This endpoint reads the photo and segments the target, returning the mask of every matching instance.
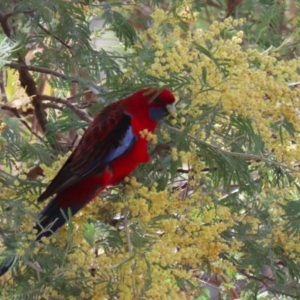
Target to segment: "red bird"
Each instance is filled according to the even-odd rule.
[[[56,176],[37,200],[40,202],[55,194],[55,196],[40,214],[37,226],[38,232],[36,240],[49,236],[66,222],[65,216],[68,216],[68,208],[73,216],[105,188],[118,182],[131,173],[141,163],[146,163],[150,160],[147,149],[148,141],[140,136],[140,132],[146,129],[152,134],[162,118],[174,110],[175,96],[167,89],[159,91],[148,88],[137,92],[127,98],[111,104],[106,107],[97,115],[84,134],[80,142]]]
[[[69,208],[73,216],[105,188],[118,182],[128,175],[141,163],[146,163],[150,160],[147,149],[148,141],[141,136],[140,132],[146,129],[150,132],[154,132],[160,120],[169,113],[173,112],[175,108],[175,97],[169,90],[165,89],[159,91],[148,88],[137,92],[127,98],[111,104],[106,107],[97,115],[84,134],[78,145],[56,176],[38,199],[39,203],[51,196],[55,195],[39,216],[36,228],[38,232],[36,240],[52,235],[56,230],[65,224]],[[5,259],[0,267],[0,276],[7,272],[16,262],[17,257],[13,255]]]

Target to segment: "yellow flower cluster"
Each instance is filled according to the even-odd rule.
[[[148,141],[152,142],[153,144],[157,144],[157,138],[156,134],[154,134],[150,132],[146,129],[145,129],[141,131],[140,132],[140,136]]]
[[[278,61],[275,48],[261,53],[254,49],[244,50],[243,45],[244,33],[234,28],[244,24],[245,20],[226,19],[222,22],[214,22],[206,31],[199,29],[187,31],[178,25],[178,20],[163,10],[157,9],[152,15],[155,24],[144,34],[144,42],[151,36],[151,46],[155,54],[153,61],[147,72],[151,77],[168,79],[172,77],[189,78],[180,91],[190,99],[181,105],[180,118],[171,120],[171,124],[184,127],[188,119],[198,120],[202,112],[200,108],[204,104],[213,107],[221,104],[224,115],[222,124],[229,122],[230,116],[236,113],[252,120],[255,132],[261,135],[266,147],[271,149],[278,160],[288,165],[298,160],[300,136],[293,137],[294,143],[290,142],[291,138],[287,131],[282,132],[282,142],[279,146],[278,139],[272,139],[273,130],[270,125],[280,121],[286,120],[294,125],[295,130],[299,130],[299,123],[296,109],[299,105],[299,89],[290,87],[289,83],[300,81],[300,77],[297,72],[300,66],[300,60]],[[147,253],[147,258],[150,262],[167,266],[176,262],[200,263],[207,259],[215,270],[232,270],[236,268],[229,262],[220,260],[220,252],[240,253],[244,246],[243,242],[237,240],[225,241],[221,234],[238,223],[250,225],[247,231],[249,235],[259,233],[261,220],[243,212],[233,214],[228,207],[219,204],[212,210],[212,200],[200,189],[183,200],[179,196],[172,193],[151,191],[135,182],[129,182],[136,192],[130,195],[129,208],[133,209],[135,218],[141,212],[149,217],[143,217],[149,225],[152,219],[164,212],[174,214],[174,218],[161,221],[159,226],[161,237]],[[268,209],[273,223],[272,234],[266,241],[256,241],[265,247],[269,243],[278,243],[292,255],[299,252],[296,241],[282,233],[286,224],[282,220],[283,210],[276,204]],[[174,161],[179,159],[193,169],[188,174],[193,177],[189,182],[189,186],[197,186],[202,179],[208,182],[202,171],[204,167],[197,154],[198,148],[190,142],[190,153],[172,148],[171,154]],[[190,126],[188,133],[200,139],[207,138],[200,122],[196,122]],[[161,25],[166,21],[174,27],[169,33],[163,36],[159,34]],[[281,195],[267,184],[262,189],[270,192],[276,192],[276,199],[284,198],[287,191],[281,190]],[[185,9],[180,12],[182,16],[186,14],[190,23],[195,16],[190,15],[184,0]],[[257,163],[258,170],[265,171],[266,165],[262,162]],[[162,128],[162,135],[169,140],[169,134]],[[216,132],[221,131],[222,125],[215,123]],[[208,141],[220,141],[214,136],[209,136]],[[290,238],[290,243],[283,245],[283,239]],[[220,195],[215,194],[212,198],[219,199]],[[225,39],[224,30],[230,34]],[[154,268],[153,273],[157,272],[160,268]],[[148,291],[155,295],[155,289]],[[260,196],[270,199],[267,194]],[[167,278],[160,273],[159,278]],[[152,284],[159,286],[158,280]],[[136,64],[142,63],[136,58]],[[292,174],[299,178],[299,174]]]
[[[0,125],[0,132],[4,130],[5,130],[6,126],[6,123],[2,122]]]
[[[225,239],[223,234],[235,232],[234,226],[247,226],[245,240],[250,236],[260,234],[262,220],[251,214],[251,203],[248,212],[242,210],[233,213],[222,201],[222,193],[216,192],[214,187],[208,192],[211,182],[203,171],[204,165],[199,157],[198,146],[191,141],[187,152],[171,149],[171,160],[182,163],[186,172],[172,181],[167,177],[168,187],[164,191],[156,181],[149,187],[143,186],[135,177],[125,178],[126,186],[123,193],[118,189],[106,191],[108,196],[119,194],[119,203],[102,203],[99,196],[72,219],[74,230],[71,241],[68,235],[68,226],[63,227],[55,236],[36,245],[33,255],[45,252],[48,246],[55,245],[66,250],[66,257],[54,273],[58,276],[74,279],[83,272],[86,290],[81,293],[81,298],[110,299],[109,291],[115,291],[114,299],[181,299],[185,297],[175,281],[176,276],[199,286],[191,268],[199,270],[209,261],[211,271],[218,274],[237,271],[231,262],[221,259],[221,254],[228,253],[239,256],[243,255],[244,242],[234,238]],[[286,62],[276,60],[276,52],[251,50],[243,51],[243,32],[234,29],[246,21],[227,19],[222,22],[214,22],[206,31],[199,29],[187,31],[180,27],[177,18],[162,9],[157,9],[151,14],[155,24],[144,35],[144,40],[151,36],[155,57],[147,75],[167,79],[171,77],[190,78],[181,90],[190,99],[182,104],[179,119],[170,121],[172,125],[185,127],[190,119],[198,120],[202,113],[201,105],[216,106],[221,104],[224,115],[223,124],[235,113],[252,119],[256,132],[261,134],[266,145],[280,161],[289,164],[298,159],[300,137],[294,136],[295,143],[291,145],[289,135],[283,131],[281,146],[276,139],[270,139],[272,132],[269,124],[286,119],[299,130],[297,111],[295,107],[299,106],[299,91],[288,86],[289,82],[300,81],[296,71],[300,66],[300,61],[296,59]],[[269,231],[265,239],[257,239],[256,244],[260,247],[280,246],[288,256],[300,263],[300,248],[297,237],[285,230],[284,209],[277,204],[286,205],[285,198],[289,198],[290,188],[278,189],[266,183],[257,199],[251,199],[257,203],[268,200]],[[108,214],[121,216],[118,225],[112,227],[125,246],[107,251],[104,246],[90,246],[82,235],[82,224],[91,216],[104,222],[97,214],[104,205]],[[198,15],[189,8],[189,1],[183,1],[176,12],[192,25]],[[53,178],[68,156],[61,157],[50,167],[42,165],[46,183]],[[202,139],[207,135],[198,121],[190,126],[187,135]],[[33,230],[24,242],[18,252],[20,256],[24,255],[34,237]],[[164,37],[160,35],[160,25],[164,22],[170,23],[174,28]],[[139,133],[141,137],[155,144],[157,139],[156,135],[144,130]],[[33,218],[25,217],[21,230],[30,230]],[[13,189],[3,189],[0,200],[13,195]],[[54,297],[60,299],[59,291],[49,290],[45,298]],[[252,164],[261,172],[267,165],[259,162]],[[26,208],[35,214],[39,208],[27,203]],[[164,139],[170,139],[169,133],[163,127],[161,131]],[[209,137],[208,141],[220,142],[217,135]],[[233,34],[227,38],[220,34],[226,30]],[[214,128],[216,132],[221,131],[222,125],[216,124]],[[76,286],[77,281],[70,279],[70,285]],[[96,275],[92,275],[91,269],[96,269]],[[246,270],[254,270],[250,264]]]
[[[296,58],[288,61],[277,61],[276,56],[276,49],[263,52],[254,49],[244,50],[242,46],[243,38],[243,31],[234,31],[234,27],[242,25],[246,20],[234,20],[229,18],[221,22],[214,22],[207,31],[199,29],[187,32],[177,24],[178,20],[175,20],[162,10],[156,10],[153,15],[155,23],[145,34],[145,40],[147,35],[153,40],[152,46],[155,51],[155,58],[148,71],[148,75],[167,79],[171,76],[180,77],[185,76],[189,78],[183,89],[188,93],[191,100],[188,107],[182,109],[181,113],[196,119],[202,113],[199,109],[200,105],[207,104],[213,107],[221,102],[224,113],[228,116],[235,113],[251,118],[255,129],[262,136],[267,148],[274,149],[274,153],[279,160],[288,164],[296,160],[299,149],[299,135],[295,137],[295,143],[290,146],[290,135],[284,130],[281,137],[284,143],[278,146],[278,139],[270,138],[272,131],[270,124],[285,120],[293,124],[295,130],[299,130],[298,111],[294,108],[299,106],[299,89],[290,87],[289,84],[300,80],[297,70],[300,65],[300,60]],[[175,27],[167,36],[159,36],[160,23],[167,20]],[[202,132],[199,128],[199,124],[195,124],[191,130],[191,134],[198,133],[200,137]],[[220,33],[225,30],[232,31],[233,36],[225,39]],[[185,123],[186,117],[182,117],[180,122]],[[172,120],[173,126],[178,121]],[[210,49],[206,45],[210,44]]]

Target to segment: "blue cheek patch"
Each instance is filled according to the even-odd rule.
[[[167,111],[165,107],[160,107],[158,108],[150,108],[150,118],[154,121],[159,121],[165,117],[167,115]]]

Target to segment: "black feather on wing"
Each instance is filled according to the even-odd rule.
[[[122,110],[118,109],[115,105],[110,105],[103,110],[93,121],[84,134],[81,140],[76,148],[55,177],[38,199],[38,201],[42,201],[51,196],[75,184],[90,175],[96,174],[100,174],[103,170],[111,161],[127,152],[133,145],[136,139],[132,133],[131,126],[131,116]]]

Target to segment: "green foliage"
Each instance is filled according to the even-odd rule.
[[[16,47],[12,41],[8,38],[1,34],[0,35],[0,68],[2,68],[8,60],[9,57],[13,51]]]
[[[107,25],[115,32],[117,37],[120,41],[124,43],[125,49],[126,49],[131,46],[133,46],[137,39],[137,36],[134,28],[126,19],[123,15],[113,10],[109,7],[105,9],[105,10],[101,17],[104,19],[104,26]]]
[[[0,2],[0,23],[3,30],[0,36],[0,86],[2,97],[0,116],[0,248],[2,265],[13,266],[13,271],[0,282],[6,285],[0,292],[2,299],[134,299],[211,299],[216,289],[219,299],[232,299],[243,279],[246,283],[241,287],[243,299],[266,299],[273,296],[299,298],[299,250],[295,241],[299,236],[300,220],[298,156],[299,128],[286,107],[297,112],[298,74],[281,73],[262,58],[273,57],[276,63],[287,62],[299,55],[299,22],[295,16],[299,13],[298,3],[260,0],[239,2],[235,1],[192,1],[188,4],[178,1],[136,1],[132,3],[109,1],[31,1]],[[38,204],[36,200],[44,185],[50,181],[62,165],[68,151],[73,149],[92,118],[108,103],[148,86],[170,88],[176,94],[178,111],[176,119],[165,119],[157,131],[158,145],[150,145],[151,163],[140,167],[133,174],[137,181],[129,179],[125,187],[121,184],[103,191],[99,198],[52,237],[40,243],[34,242],[33,225],[45,204]],[[241,103],[250,110],[247,99],[231,99],[237,106],[226,110],[226,91],[219,89],[225,83],[233,90],[243,86],[244,79],[235,74],[235,53],[229,58],[220,56],[219,49],[236,37],[240,29],[245,33],[239,54],[255,49],[265,54],[248,61],[248,71],[265,71],[269,80],[275,80],[274,90],[266,87],[253,75],[253,92],[260,91],[257,102],[265,101],[265,107],[257,106],[256,115],[249,115],[237,105]],[[233,28],[224,28],[218,32],[210,28],[213,37],[186,45],[189,31],[193,37],[197,29],[207,30],[214,19],[221,21],[226,17],[247,17],[246,22]],[[198,52],[191,60],[199,69],[191,65],[179,70],[167,68],[163,77],[159,69],[170,65],[167,55],[157,63],[159,50],[174,54],[183,45],[187,46],[185,56]],[[28,95],[28,91],[17,85],[20,64],[30,72],[39,95]],[[290,89],[295,92],[291,103],[272,93],[278,86],[282,87],[282,98]],[[156,23],[154,14],[159,8],[163,12],[156,32],[145,31]],[[268,106],[275,97],[282,114],[274,116]],[[32,99],[40,103],[46,118],[45,131],[41,125],[40,111]],[[218,84],[214,86],[211,77],[212,69],[219,75]],[[98,30],[91,30],[90,22],[101,20]],[[45,174],[28,175],[41,165]],[[7,88],[15,90],[14,97],[4,97]],[[179,28],[185,28],[173,39],[168,38]],[[155,63],[159,65],[157,72],[149,72]],[[259,123],[261,114],[267,122],[265,126]],[[160,211],[154,208],[161,203],[166,206]],[[198,96],[202,102],[192,107]],[[176,57],[172,63],[176,63],[185,57]],[[272,274],[263,273],[266,266]],[[112,39],[107,42],[106,33]]]

